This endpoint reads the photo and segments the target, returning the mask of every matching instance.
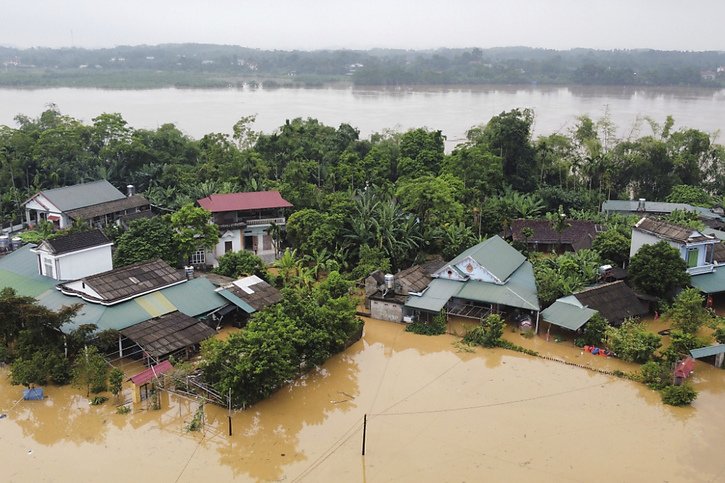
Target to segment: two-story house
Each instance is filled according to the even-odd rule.
[[[244,250],[250,250],[267,262],[273,261],[278,249],[272,227],[276,226],[280,230],[284,230],[286,222],[284,210],[293,206],[276,191],[261,191],[224,194],[214,194],[198,200],[199,205],[213,214],[213,221],[220,229],[220,239],[217,245],[204,253],[196,253],[192,259],[192,263],[217,266],[217,259],[226,253]]]
[[[634,256],[642,246],[657,243],[663,240],[678,250],[682,259],[686,261],[688,273],[693,276],[712,272],[716,266],[715,253],[719,240],[714,236],[705,234],[701,231],[646,217],[642,217],[633,228],[631,242],[630,257]]]

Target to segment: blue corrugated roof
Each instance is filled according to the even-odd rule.
[[[696,359],[717,355],[725,352],[725,343],[691,350],[690,351],[691,356]]]

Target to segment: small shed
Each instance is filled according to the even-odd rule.
[[[725,344],[719,344],[690,350],[691,356],[695,359],[701,359],[709,357],[714,357],[714,365],[719,368],[723,366],[723,363],[725,359]]]
[[[134,403],[139,403],[143,399],[148,397],[148,384],[174,368],[168,359],[158,364],[150,367],[128,379],[134,385],[133,400]]]
[[[44,392],[42,388],[36,387],[34,388],[23,389],[23,400],[44,400]]]

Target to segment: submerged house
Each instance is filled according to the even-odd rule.
[[[149,363],[156,363],[158,357],[168,357],[168,351],[186,352],[215,332],[204,322],[219,319],[222,311],[230,304],[229,300],[215,290],[215,286],[205,278],[190,278],[181,270],[176,270],[160,260],[151,261],[89,275],[69,281],[59,281],[41,274],[36,252],[28,245],[0,258],[0,287],[12,287],[20,295],[33,297],[40,304],[51,310],[56,310],[73,305],[79,305],[79,310],[73,318],[61,327],[62,332],[69,334],[83,325],[92,324],[100,331],[111,329],[119,332],[119,355],[142,358]],[[143,323],[139,332],[126,330]]]
[[[468,249],[434,272],[428,286],[420,293],[410,294],[405,303],[406,314],[428,319],[444,310],[447,315],[479,319],[493,312],[503,313],[513,310],[522,310],[532,314],[536,313],[537,327],[538,331],[538,314],[540,309],[533,268],[523,255],[498,236],[494,236]]]
[[[510,231],[511,238],[515,241],[526,244],[530,250],[550,252],[575,251],[583,249],[591,249],[594,238],[603,230],[601,226],[591,221],[585,220],[569,220],[565,229],[560,233],[555,229],[550,221],[543,220],[516,219],[511,222]]]
[[[682,259],[686,262],[691,285],[706,294],[714,294],[725,292],[725,267],[722,266],[725,261],[725,247],[717,236],[698,230],[654,219],[644,217],[633,227],[630,256],[633,256],[644,245],[657,243],[663,240],[678,250]]]
[[[266,308],[281,301],[282,297],[281,291],[271,285],[256,275],[252,275],[235,280],[217,289],[219,293],[241,311],[242,316],[236,318],[235,325],[240,326],[246,321],[251,314]]]
[[[422,264],[410,267],[395,274],[384,274],[379,270],[374,272],[365,279],[366,301],[366,308],[370,308],[370,316],[376,319],[397,322],[409,320],[405,314],[404,304],[410,295],[421,295],[433,279],[433,274],[443,266],[446,262],[439,257]]]
[[[589,287],[571,295],[557,299],[553,304],[541,312],[541,317],[543,321],[556,326],[573,331],[579,331],[597,312],[606,319],[609,324],[618,326],[627,318],[643,316],[649,312],[647,306],[641,302],[634,292],[622,281],[617,281]]]
[[[84,222],[97,229],[122,220],[127,217],[150,216],[150,204],[146,198],[140,195],[136,195],[133,185],[127,185],[127,196],[105,180],[40,191],[24,202],[25,212],[25,221],[29,226],[33,226],[42,221],[52,222],[56,229],[64,229],[76,222]]]
[[[258,192],[245,192],[225,194],[216,194],[197,200],[198,205],[212,213],[213,221],[218,227],[221,235],[218,244],[210,250],[197,252],[191,260],[195,264],[218,266],[217,259],[226,253],[244,250],[249,250],[269,262],[274,260],[278,249],[275,245],[274,234],[271,229],[274,225],[282,231],[286,226],[285,209],[294,207],[276,191],[262,191]]]

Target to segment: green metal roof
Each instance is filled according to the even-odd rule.
[[[92,182],[70,186],[46,190],[40,192],[58,208],[64,212],[75,209],[101,203],[125,198],[125,195],[117,189],[106,180],[101,180]]]
[[[230,291],[225,289],[217,291],[217,293],[235,305],[243,310],[248,314],[252,314],[256,311],[253,307]]]
[[[412,295],[408,297],[405,306],[410,308],[433,312],[439,312],[446,304],[451,297],[456,295],[463,286],[463,282],[437,278],[432,280],[424,292],[422,296],[416,296]]]
[[[690,284],[702,292],[709,294],[723,292],[725,291],[725,267],[722,267],[713,269],[713,272],[697,275],[690,275]]]
[[[464,282],[438,278],[433,279],[422,296],[410,296],[404,305],[410,308],[435,312],[439,311],[443,308],[450,298],[455,297],[467,300],[492,304],[498,304],[530,310],[540,310],[532,265],[528,262],[524,262],[509,278],[508,282],[502,285],[478,281],[469,280]]]
[[[717,355],[725,352],[725,343],[691,350],[690,351],[691,356],[696,359]]]
[[[584,307],[580,307],[560,300],[557,300],[550,306],[540,313],[543,320],[552,324],[574,331],[580,328],[594,316],[598,311]]]
[[[522,264],[526,259],[522,254],[512,247],[498,235],[494,236],[470,248],[459,255],[450,262],[450,265],[454,265],[460,262],[469,256],[490,272],[501,281],[508,279]]]
[[[221,296],[215,291],[216,287],[206,278],[200,277],[181,284],[164,289],[160,291],[179,311],[189,316],[194,317],[207,313],[227,305],[228,301]]]
[[[215,291],[215,286],[205,278],[198,278],[127,301],[111,306],[106,306],[86,302],[79,297],[65,295],[54,287],[59,281],[37,274],[37,258],[30,250],[32,246],[27,245],[0,258],[0,288],[7,286],[14,288],[19,295],[32,296],[43,306],[56,311],[63,307],[77,304],[81,306],[75,317],[61,328],[66,334],[85,324],[95,324],[99,330],[113,329],[120,330],[152,318],[160,316],[177,310],[191,317],[202,315],[225,306],[230,302]]]

